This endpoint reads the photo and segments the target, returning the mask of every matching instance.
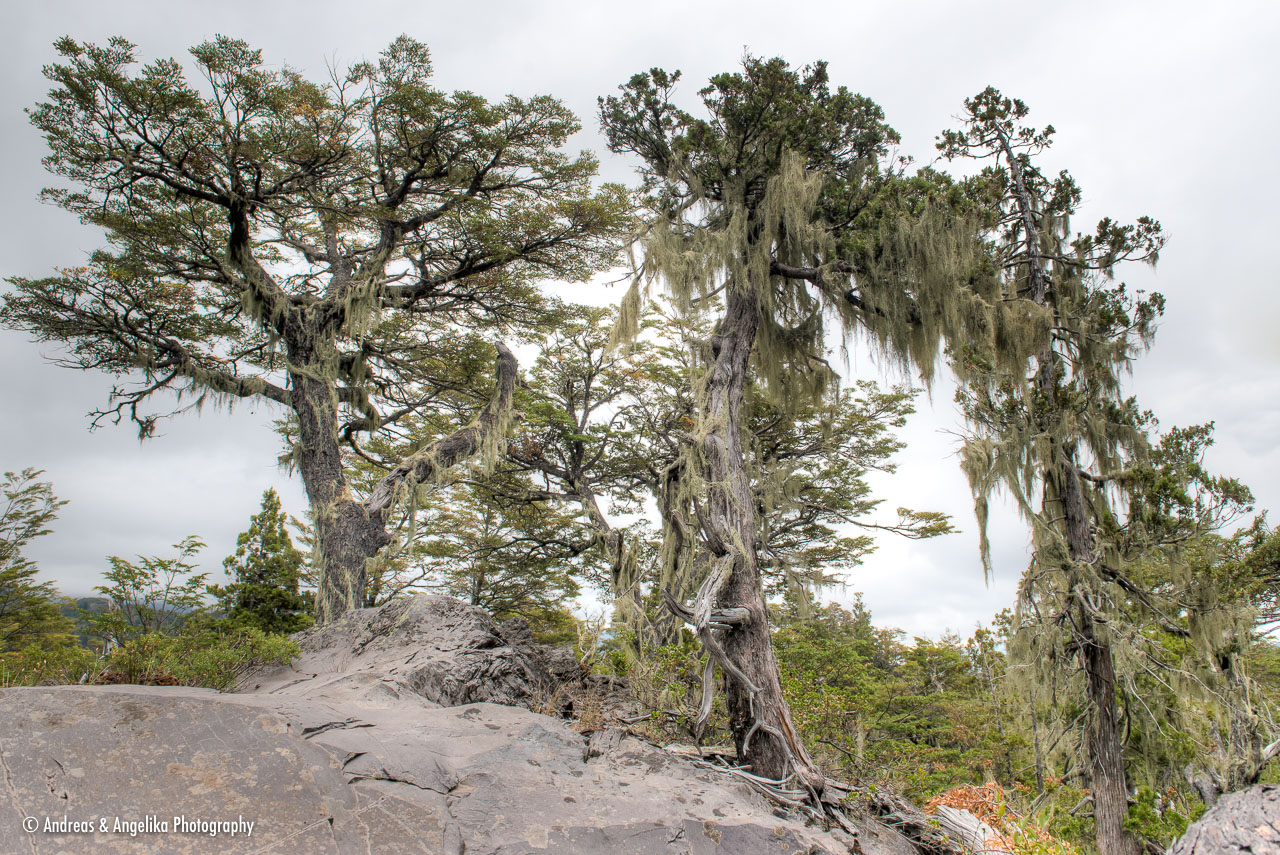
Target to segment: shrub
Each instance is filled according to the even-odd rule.
[[[286,663],[299,652],[298,646],[283,636],[268,634],[251,627],[208,624],[191,631],[172,636],[150,633],[131,639],[108,654],[100,682],[198,686],[224,690],[232,688],[245,671],[256,666]]]
[[[20,650],[0,654],[0,687],[77,683],[83,678],[89,683],[96,678],[101,668],[99,656],[67,639],[67,642],[32,644]]]

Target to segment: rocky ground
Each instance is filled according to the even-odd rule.
[[[608,726],[581,733],[561,718],[535,712],[572,713],[575,699],[609,697],[609,687],[582,673],[569,650],[537,646],[522,621],[496,625],[485,612],[447,598],[424,596],[357,613],[299,636],[302,653],[290,665],[245,675],[236,693],[168,686],[15,687],[0,692],[0,764],[8,806],[0,815],[0,853],[168,853],[518,855],[547,852],[562,855],[781,855],[860,852],[864,855],[914,855],[918,848],[890,825],[937,845],[942,833],[906,801],[872,793],[867,806],[882,818],[854,818],[856,837],[810,824],[804,816],[771,803],[741,780]],[[1262,787],[1223,799],[1172,851],[1178,855],[1280,852],[1280,787]]]
[[[1240,792],[1224,796],[1169,849],[1169,855],[1280,855],[1280,785],[1259,785]]]
[[[302,654],[289,666],[248,675],[237,694],[178,687],[137,686],[16,688],[0,692],[0,715],[7,724],[0,742],[9,818],[0,821],[0,853],[443,853],[458,855],[685,853],[848,853],[911,855],[915,847],[895,832],[870,820],[859,823],[859,839],[806,824],[804,818],[771,804],[740,781],[610,728],[586,734],[528,708],[561,702],[556,686],[581,678],[570,655],[536,646],[521,624],[494,625],[485,612],[445,598],[423,597],[352,616],[301,636]],[[175,830],[175,816],[193,822],[253,822],[251,833],[207,830]],[[45,824],[46,818],[92,824],[87,829]],[[33,834],[22,830],[26,816],[41,824]]]

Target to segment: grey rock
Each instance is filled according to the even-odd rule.
[[[239,690],[296,695],[319,699],[365,697],[395,703],[410,695],[445,707],[478,702],[528,706],[553,683],[553,678],[534,651],[529,627],[508,622],[501,629],[484,610],[447,597],[421,595],[410,599],[398,600],[381,607],[349,611],[342,619],[294,636],[303,652],[288,666],[254,672],[242,679]]]
[[[1223,797],[1197,821],[1190,826],[1185,834],[1169,848],[1170,855],[1280,855],[1280,785],[1259,785]]]
[[[484,613],[442,598],[419,598],[405,605],[362,612],[302,636],[304,651],[292,668],[261,672],[234,694],[187,688],[142,686],[17,688],[0,691],[0,748],[7,802],[0,820],[0,853],[318,853],[490,855],[658,855],[846,853],[858,844],[844,833],[823,831],[772,805],[746,785],[612,728],[586,738],[560,721],[508,703],[531,698],[543,676],[529,644],[516,633],[499,633]],[[252,834],[216,835],[147,830],[135,836],[111,830],[114,818],[145,823],[148,816],[171,823],[176,815],[195,821],[253,821]],[[869,825],[859,835],[863,855],[910,852],[910,844],[890,830]],[[95,822],[90,833],[21,830],[27,816]]]

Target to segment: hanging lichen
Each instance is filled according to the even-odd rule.
[[[997,489],[1007,493],[1031,529],[1032,560],[1022,576],[1009,652],[1033,705],[1053,692],[1053,708],[1080,703],[1084,713],[1058,726],[1089,775],[1099,847],[1103,852],[1136,853],[1140,844],[1125,827],[1129,781],[1185,765],[1176,745],[1189,734],[1208,737],[1195,718],[1233,708],[1226,683],[1211,674],[1223,656],[1223,638],[1238,632],[1239,610],[1227,609],[1187,567],[1185,548],[1248,507],[1249,493],[1232,480],[1209,478],[1198,463],[1209,436],[1204,428],[1170,431],[1154,442],[1154,419],[1121,393],[1121,381],[1135,355],[1149,343],[1162,303],[1158,295],[1131,295],[1110,277],[1115,264],[1127,259],[1154,261],[1163,241],[1158,224],[1147,218],[1125,227],[1103,219],[1094,235],[1070,236],[1069,221],[1081,194],[1065,173],[1050,181],[1038,171],[1031,156],[1047,146],[1052,132],[1017,127],[1026,106],[989,89],[969,101],[966,129],[945,132],[939,146],[947,157],[993,157],[998,165],[982,173],[992,207],[990,248],[1000,305],[989,337],[975,337],[951,354],[961,384],[958,398],[970,427],[962,464],[975,500],[984,566],[991,572],[986,529],[989,499]]]
[[[580,282],[614,265],[620,238],[634,230],[631,200],[619,186],[593,187],[596,160],[562,151],[579,122],[550,97],[510,98],[491,104],[471,93],[450,94],[434,88],[427,47],[401,36],[378,57],[318,82],[265,62],[242,41],[219,36],[190,50],[198,74],[190,82],[179,62],[164,58],[138,69],[136,47],[119,37],[101,46],[59,39],[57,61],[44,69],[53,89],[30,117],[50,146],[49,168],[74,184],[45,196],[106,235],[106,243],[81,267],[43,280],[18,279],[4,299],[3,322],[44,340],[67,343],[73,367],[108,372],[122,379],[97,419],[132,419],[145,439],[161,417],[212,403],[267,399],[295,415],[290,457],[303,480],[317,527],[321,620],[361,603],[366,563],[391,541],[381,513],[444,466],[422,457],[402,472],[402,461],[368,454],[366,448],[418,418],[443,417],[441,401],[468,387],[465,374],[434,371],[468,337],[504,340],[540,325],[544,300],[535,283],[545,275]],[[358,501],[343,465],[351,458],[398,473],[374,506]],[[505,423],[498,419],[493,430],[458,446],[492,461]]]

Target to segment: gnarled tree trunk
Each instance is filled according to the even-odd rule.
[[[366,579],[365,562],[391,541],[380,516],[371,516],[353,496],[344,473],[339,436],[338,407],[332,382],[320,379],[322,374],[305,328],[312,319],[303,314],[297,325],[303,329],[290,329],[290,363],[302,367],[290,373],[289,401],[298,421],[296,463],[304,483],[315,525],[315,545],[320,571],[316,603],[316,620],[321,623],[331,620],[346,610],[364,606]]]
[[[728,711],[738,757],[751,765],[753,773],[780,781],[795,772],[803,786],[820,793],[825,779],[805,751],[783,695],[767,617],[757,553],[759,530],[752,488],[743,453],[741,412],[749,362],[759,322],[757,300],[740,286],[729,285],[726,311],[710,341],[704,392],[703,434],[699,439],[707,486],[707,507],[699,522],[717,575],[715,604],[722,613],[746,614],[747,618],[728,626],[721,638],[724,647],[717,658],[725,675]],[[717,642],[705,631],[704,638],[714,656]]]
[[[330,622],[348,609],[364,607],[367,581],[367,562],[394,539],[387,531],[383,514],[404,488],[433,480],[439,473],[479,453],[493,432],[504,430],[511,410],[517,367],[515,356],[499,341],[494,395],[475,420],[405,459],[383,478],[364,502],[354,499],[344,473],[338,434],[338,410],[331,384],[297,371],[291,374],[290,403],[298,418],[299,432],[297,462],[315,518],[320,571],[315,617],[318,623]]]

